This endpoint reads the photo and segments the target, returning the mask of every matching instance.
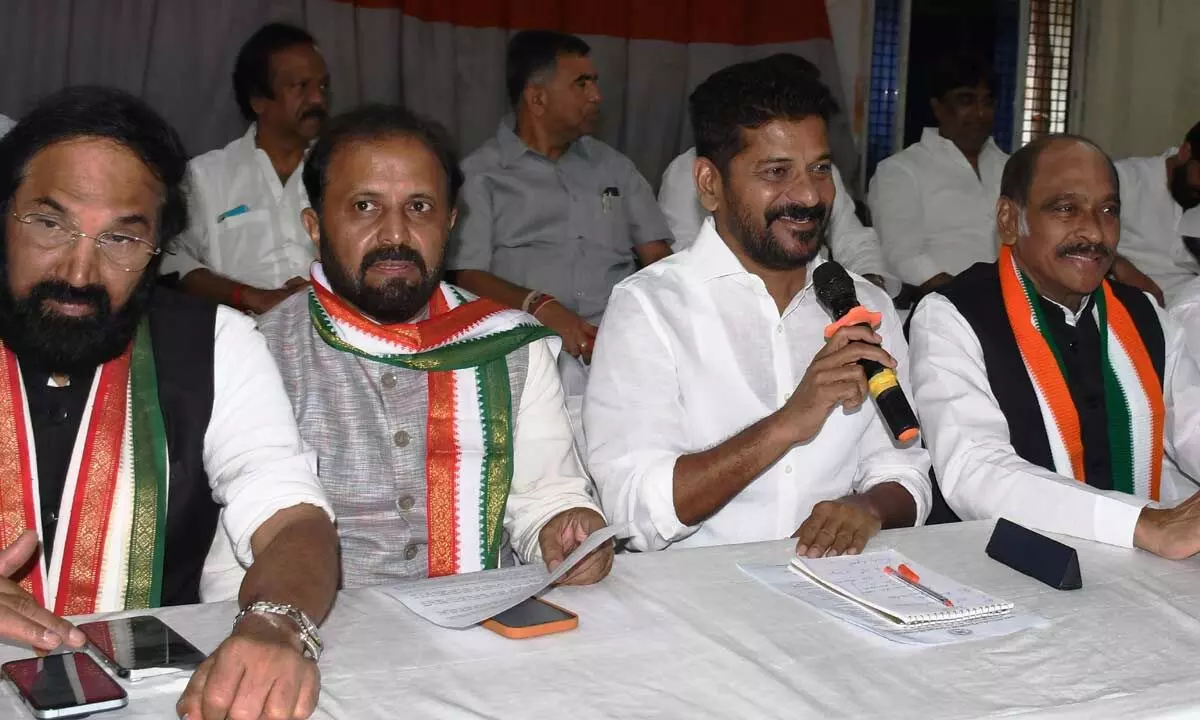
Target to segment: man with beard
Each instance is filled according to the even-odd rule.
[[[194,158],[190,166],[189,198],[191,225],[180,238],[179,250],[163,261],[163,273],[178,273],[182,290],[254,314],[263,313],[306,286],[308,270],[315,256],[300,219],[300,211],[308,205],[301,179],[305,154],[327,116],[329,97],[329,72],[311,36],[301,29],[277,23],[264,26],[246,41],[238,55],[233,76],[234,93],[243,116],[251,123],[245,134],[225,147]]]
[[[288,298],[260,323],[281,369],[304,439],[318,451],[321,480],[339,516],[344,587],[491,569],[514,561],[555,565],[606,522],[588,493],[588,483],[574,449],[554,359],[560,341],[528,314],[473,295],[442,281],[446,242],[456,218],[454,204],[463,177],[444,131],[400,107],[370,106],[334,119],[312,150],[303,178],[313,206],[304,211],[304,223],[320,254],[309,293]],[[565,581],[582,585],[600,580],[612,565],[611,543],[573,569]]]
[[[633,525],[632,547],[645,550],[798,537],[797,552],[810,556],[859,552],[878,529],[920,523],[930,508],[929,460],[922,447],[895,448],[873,403],[858,359],[869,359],[894,369],[907,386],[907,349],[888,295],[857,275],[854,286],[861,303],[883,316],[877,333],[865,326],[843,327],[824,340],[831,319],[813,294],[812,270],[819,267],[835,190],[825,124],[834,101],[825,86],[760,61],[735,65],[713,74],[689,98],[698,156],[694,177],[703,205],[711,213],[692,248],[641,271],[615,287],[599,336],[584,408],[590,467],[612,522]]]
[[[1074,136],[1057,135],[1040,138],[1015,153],[1005,166],[996,215],[997,233],[1003,243],[997,263],[977,264],[920,303],[911,320],[913,396],[946,503],[963,519],[1006,518],[1036,528],[1127,547],[1135,546],[1168,558],[1186,558],[1200,551],[1200,495],[1181,471],[1200,477],[1200,367],[1186,348],[1184,335],[1146,293],[1106,279],[1117,251],[1122,215],[1117,172],[1109,158],[1091,142]]]
[[[1123,212],[1121,220],[1121,256],[1114,265],[1113,274],[1117,280],[1151,292],[1163,306],[1171,307],[1186,295],[1188,283],[1200,274],[1200,210],[1195,209],[1200,202],[1200,150],[1200,122],[1190,129],[1181,145],[1155,157],[1130,158],[1116,162]]]
[[[939,126],[925,128],[920,141],[881,162],[869,186],[868,201],[884,256],[891,270],[907,285],[915,286],[919,294],[937,288],[974,263],[993,261],[996,256],[993,215],[1002,171],[1007,155],[993,142],[995,76],[987,63],[979,58],[955,53],[940,59],[931,80],[929,103]]]
[[[337,540],[311,454],[304,452],[281,382],[261,336],[241,314],[153,287],[163,245],[186,225],[185,155],[177,134],[143,102],[116,90],[77,88],[52,96],[30,112],[0,143],[0,448],[0,623],[0,636],[41,650],[84,645],[84,636],[61,617],[200,602],[210,548],[231,550],[248,569],[240,589],[241,612],[231,635],[196,672],[178,705],[190,717],[307,717],[314,710],[319,690],[317,623],[326,615],[337,587]]]

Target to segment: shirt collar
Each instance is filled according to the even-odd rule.
[[[710,215],[705,220],[694,244],[685,251],[691,254],[693,264],[705,282],[723,277],[752,274],[741,263],[716,230],[714,218]],[[809,263],[805,287],[801,294],[811,288],[813,271],[825,261],[819,254]]]
[[[515,116],[510,113],[501,120],[496,136],[500,151],[500,158],[501,164],[507,166],[528,152],[541,156],[540,154],[530,148],[515,132]],[[569,145],[567,153],[575,152],[579,154],[585,159],[590,159],[586,137],[582,137]]]
[[[942,153],[953,152],[955,156],[965,161],[965,156],[953,141],[942,136],[939,129],[935,127],[924,127],[920,143],[935,152]],[[999,152],[999,148],[996,144],[993,137],[989,136],[980,151],[980,158],[993,151]]]
[[[1089,295],[1083,301],[1079,310],[1074,311],[1052,299],[1043,295],[1041,298],[1047,303],[1055,308],[1062,313],[1065,321],[1070,327],[1077,327],[1079,323],[1092,309],[1094,302],[1093,297]]]

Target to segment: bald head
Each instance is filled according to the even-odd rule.
[[[1045,152],[1054,148],[1062,149],[1073,147],[1080,147],[1094,153],[1102,158],[1115,191],[1119,192],[1119,182],[1116,168],[1106,153],[1090,140],[1081,136],[1069,134],[1052,134],[1038,138],[1016,151],[1005,164],[1001,182],[1000,195],[1011,200],[1020,208],[1026,208],[1034,178],[1038,171],[1038,161]]]

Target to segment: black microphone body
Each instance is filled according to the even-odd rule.
[[[857,361],[866,374],[869,391],[892,435],[901,443],[907,443],[915,439],[920,431],[918,421],[900,385],[895,371],[873,360],[863,359]],[[833,328],[845,325],[863,325],[875,331],[870,319],[872,315],[858,302],[853,280],[841,265],[832,261],[827,261],[818,266],[813,273],[814,288],[818,300],[834,320]]]

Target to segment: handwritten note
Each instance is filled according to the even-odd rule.
[[[457,629],[473,626],[536,595],[564,576],[590,553],[615,537],[627,536],[625,525],[605,528],[592,534],[551,573],[541,564],[522,566],[412,581],[382,588],[382,592],[405,605],[408,609],[439,626]]]

